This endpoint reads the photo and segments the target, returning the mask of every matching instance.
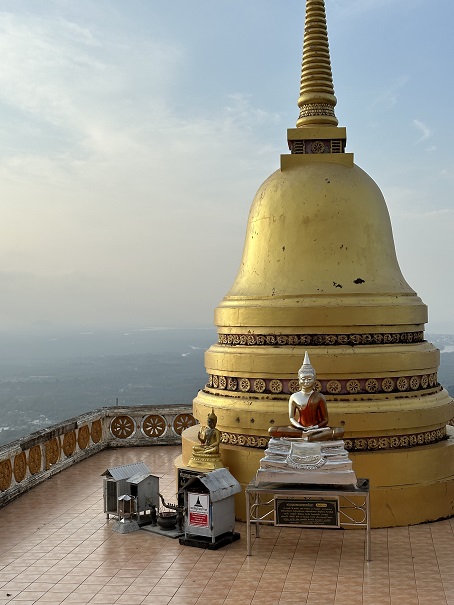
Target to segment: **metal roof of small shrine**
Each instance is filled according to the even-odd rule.
[[[131,464],[108,468],[102,475],[103,476],[111,477],[116,480],[124,479],[128,479],[137,475],[148,475],[152,473],[143,461]]]
[[[241,488],[240,484],[226,468],[221,468],[212,471],[203,476],[198,477],[194,477],[187,482],[180,491],[191,486],[199,481],[209,490],[211,501],[214,502],[219,501],[240,492]]]
[[[153,475],[149,472],[147,473],[142,473],[136,474],[127,479],[127,483],[138,485],[139,484],[146,479],[150,477],[152,477],[155,479],[159,479],[157,476]]]

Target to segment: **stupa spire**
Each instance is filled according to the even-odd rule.
[[[337,126],[338,122],[334,112],[334,108],[337,102],[334,91],[331,67],[324,0],[306,0],[306,12],[300,92],[298,103],[300,111],[296,126],[301,127],[318,125]]]

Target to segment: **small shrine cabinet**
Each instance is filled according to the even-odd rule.
[[[230,534],[230,542],[233,535],[237,539],[238,534],[234,534],[235,522],[235,516],[234,495],[242,490],[240,485],[227,469],[221,468],[209,472],[205,475],[189,479],[181,489],[184,496],[185,510],[186,514],[184,528],[185,534],[184,543],[190,545],[193,537],[202,537],[210,540],[213,545],[219,537]],[[202,546],[203,542],[192,545]]]
[[[143,512],[151,508],[151,504],[157,505],[158,501],[159,482],[159,478],[152,475],[146,464],[141,462],[109,468],[102,474],[103,478],[104,511],[108,520],[110,515],[117,516],[118,504],[118,499],[124,495],[131,495],[135,497],[138,504],[136,513]]]
[[[159,490],[159,478],[149,473],[139,473],[127,479],[127,484],[129,484],[129,494],[136,498],[138,514],[148,511],[153,506],[157,509],[159,506],[159,498],[158,494]]]

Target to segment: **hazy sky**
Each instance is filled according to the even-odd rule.
[[[143,327],[193,323],[211,325],[215,306],[229,290],[239,267],[248,212],[257,187],[279,166],[279,154],[287,152],[286,129],[295,126],[304,22],[304,0],[0,0],[0,328],[55,325]],[[347,151],[355,153],[355,161],[373,177],[385,194],[392,221],[397,252],[404,277],[429,306],[431,331],[454,331],[454,217],[452,28],[454,3],[448,0],[327,0],[327,16],[339,125],[347,127]]]

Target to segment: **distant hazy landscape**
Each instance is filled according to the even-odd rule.
[[[0,446],[32,432],[87,411],[106,406],[119,405],[143,405],[190,404],[200,388],[204,386],[207,378],[204,366],[204,351],[217,340],[215,329],[147,329],[133,331],[63,332],[38,331],[31,333],[0,334]],[[442,350],[439,380],[454,396],[454,335],[426,335],[428,339]]]
[[[0,445],[55,423],[96,408],[115,405],[117,400],[119,405],[142,405],[191,404],[197,392],[207,382],[204,366],[204,352],[216,339],[215,329],[149,329],[127,332],[46,333],[37,331],[33,334],[3,334],[0,341]]]

